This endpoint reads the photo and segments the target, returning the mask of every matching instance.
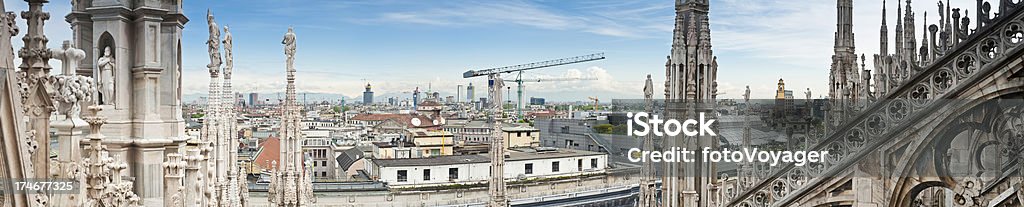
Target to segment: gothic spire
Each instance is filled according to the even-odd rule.
[[[906,0],[907,6],[905,7],[904,26],[904,47],[903,49],[905,53],[907,62],[914,63],[916,64],[917,42],[916,44],[915,20],[914,13],[912,9],[912,0]]]
[[[903,29],[902,1],[897,0],[898,4],[897,9],[897,22],[895,28],[895,46],[894,51],[896,56],[898,57],[902,54],[903,48]]]
[[[852,23],[853,25],[853,4],[852,0],[839,0],[837,3],[837,13],[838,17],[837,28],[835,36],[835,44],[837,50],[841,47],[847,47],[852,48],[854,45]]]
[[[888,55],[888,37],[886,14],[887,15],[886,9],[885,0],[883,0],[882,3],[882,17],[880,29],[880,47],[879,54],[882,55]]]

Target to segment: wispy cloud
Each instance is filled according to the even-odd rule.
[[[594,34],[617,37],[651,37],[651,32],[664,27],[658,27],[650,18],[644,18],[645,14],[651,10],[665,7],[661,4],[654,5],[610,4],[589,5],[589,10],[564,10],[567,8],[555,8],[542,3],[530,1],[502,1],[482,3],[478,2],[459,2],[442,6],[415,10],[380,13],[378,21],[387,22],[421,24],[439,26],[476,26],[517,25],[549,30],[575,30]]]

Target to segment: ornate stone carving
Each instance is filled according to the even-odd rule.
[[[81,60],[85,58],[85,51],[74,47],[70,40],[64,40],[61,49],[50,49],[52,55],[53,53],[53,58],[58,59],[62,61],[62,75],[73,75],[75,74]]]
[[[70,76],[64,75],[60,75],[56,76],[51,76],[48,80],[55,90],[51,99],[59,103],[58,111],[59,113],[67,116],[67,118],[76,118],[80,116],[81,109],[81,105],[87,102],[91,102],[96,89],[94,87],[93,79],[89,77],[74,75]]]
[[[85,149],[89,157],[83,160],[83,165],[88,167],[85,169],[86,181],[83,186],[87,189],[87,197],[83,206],[88,207],[117,206],[137,206],[140,199],[132,190],[133,188],[132,182],[128,181],[124,181],[121,177],[122,171],[128,167],[126,163],[110,156],[105,146],[101,142],[104,137],[99,131],[102,125],[106,122],[106,118],[96,115],[102,109],[95,105],[89,107],[93,115],[84,118],[90,125],[90,133],[87,138],[89,144]]]
[[[983,203],[981,201],[979,196],[982,185],[981,181],[976,177],[964,177],[954,188],[954,204],[958,206],[977,206]]]
[[[35,155],[35,153],[38,149],[39,148],[39,144],[35,137],[36,131],[34,130],[29,130],[26,134],[26,138],[23,140],[25,140],[26,148],[29,154]]]

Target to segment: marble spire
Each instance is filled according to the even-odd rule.
[[[296,100],[294,59],[296,51],[296,37],[293,28],[289,27],[282,41],[286,58],[286,70],[287,74],[286,97],[285,101],[282,105],[281,138],[279,169],[271,173],[274,178],[272,184],[276,189],[268,189],[268,197],[269,202],[275,206],[308,206],[315,202],[309,171],[305,170],[304,159],[301,149],[301,145],[304,138],[300,131],[301,110]]]

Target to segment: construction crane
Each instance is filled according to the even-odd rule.
[[[597,78],[590,77],[586,78],[548,78],[526,79],[522,79],[522,71],[520,71],[515,80],[503,80],[506,82],[513,82],[517,83],[517,103],[516,107],[517,111],[517,118],[523,117],[522,111],[524,107],[523,100],[524,87],[523,83],[530,82],[550,82],[565,81],[588,80],[597,80]]]
[[[521,72],[529,70],[579,63],[606,59],[605,58],[604,53],[596,53],[592,54],[559,59],[537,62],[501,67],[476,70],[470,70],[464,73],[464,78],[469,78],[481,76],[488,76],[488,87],[490,88],[495,86],[496,82],[501,82],[500,77],[501,74],[518,72],[517,80],[521,80]],[[520,85],[520,102],[519,106],[521,106],[521,82]],[[517,115],[522,116],[521,110],[518,110]],[[500,98],[499,100],[492,100],[492,103],[500,102]],[[492,93],[491,96],[495,96]]]
[[[537,62],[510,66],[477,70],[471,70],[464,73],[464,78],[468,78],[480,76],[485,76],[496,75],[504,73],[508,73],[517,72],[536,69],[556,66],[572,64],[585,62],[605,59],[604,53],[595,53],[592,54],[567,58]]]

